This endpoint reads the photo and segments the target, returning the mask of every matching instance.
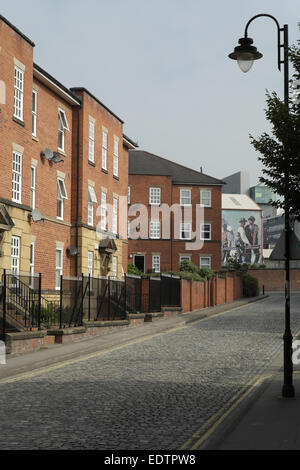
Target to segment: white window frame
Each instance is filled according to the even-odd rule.
[[[128,205],[130,205],[131,201],[130,203],[131,199],[131,186],[128,186]]]
[[[31,166],[31,181],[30,192],[31,190],[30,197],[30,202],[32,210],[34,210],[36,207],[36,168],[35,166]]]
[[[107,193],[104,191],[102,191],[101,194],[101,230],[102,230],[106,231],[107,219],[106,215],[107,207]]]
[[[97,199],[94,188],[93,186],[89,185],[88,188],[88,225],[93,226],[94,224],[94,208],[93,204],[96,203],[97,203]]]
[[[23,115],[24,87],[24,71],[17,66],[15,64],[14,71],[14,117],[15,117],[20,120],[23,121]]]
[[[88,251],[88,259],[87,270],[87,274],[91,276],[92,278],[93,276],[93,255],[94,255],[93,251]]]
[[[183,240],[191,240],[192,227],[192,223],[190,222],[183,222],[185,223],[180,223],[180,239]],[[189,234],[187,237],[182,235],[184,234],[182,233],[187,233]]]
[[[208,241],[211,240],[211,223],[204,223],[200,224],[200,240]],[[202,236],[206,233],[209,233],[209,237],[210,238]],[[206,227],[204,226],[209,227],[209,231],[204,229]]]
[[[180,205],[183,206],[191,206],[191,189],[186,189],[182,188],[184,189],[180,189]],[[188,195],[183,195],[183,193],[188,193]]]
[[[65,150],[65,131],[68,130],[69,132],[69,128],[67,120],[65,111],[60,108],[58,110],[58,150],[62,151],[63,153]],[[62,139],[62,144],[60,148],[60,140],[59,136],[61,135]]]
[[[200,259],[200,268],[206,268],[211,269],[211,256],[207,255],[209,256],[201,256]],[[202,260],[209,260],[208,266],[207,264],[202,265]]]
[[[149,238],[152,239],[160,239],[161,237],[161,225],[160,221],[152,220],[150,221],[149,234]]]
[[[12,176],[12,201],[19,203],[23,202],[22,201],[22,157],[23,157],[21,153],[13,150]]]
[[[35,138],[37,135],[37,91],[33,89],[32,92],[32,134]]]
[[[35,255],[35,244],[36,243],[32,242],[30,244],[30,287],[33,288],[34,288],[34,273]]]
[[[60,220],[64,220],[64,200],[68,198],[66,189],[64,179],[58,176],[57,181],[57,219]]]
[[[152,272],[159,273],[160,273],[161,269],[161,256],[157,254],[153,254],[152,257]]]
[[[90,120],[89,123],[89,161],[93,163],[95,162],[95,122],[94,122]]]
[[[186,260],[190,262],[191,262],[191,255],[180,255],[179,260],[180,264],[184,261]]]
[[[118,139],[114,138],[114,147],[113,164],[113,175],[117,177],[118,177],[119,161],[119,143]]]
[[[159,187],[150,187],[149,190],[149,205],[159,206],[161,203],[161,188]]]
[[[112,271],[113,277],[117,277],[118,262],[118,258],[117,256],[113,256],[112,265]]]
[[[114,197],[113,200],[113,218],[112,223],[113,227],[112,228],[112,232],[115,234],[117,234],[118,226],[118,198]]]
[[[204,206],[205,207],[211,207],[211,190],[200,190],[200,204]],[[206,195],[209,195],[209,197],[206,197]],[[207,201],[209,202],[206,202]]]
[[[58,290],[60,290],[60,277],[63,273],[63,248],[59,247],[56,247],[56,285],[55,289]],[[57,255],[59,251],[60,255],[61,264],[60,267],[57,263]],[[59,280],[59,284],[58,286],[58,282]],[[58,273],[59,277],[57,275]]]
[[[12,236],[11,241],[11,274],[17,276],[19,275],[20,271],[20,258],[21,242],[21,238],[17,236]]]
[[[108,144],[108,135],[107,131],[103,130],[102,131],[102,169],[103,169],[107,171],[107,154],[108,148],[107,150]]]

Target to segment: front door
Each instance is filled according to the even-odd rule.
[[[141,272],[145,272],[145,260],[144,255],[135,255],[134,258],[134,264]]]

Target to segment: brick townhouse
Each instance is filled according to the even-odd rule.
[[[129,212],[129,263],[136,265],[143,272],[177,271],[182,260],[189,260],[199,267],[208,267],[218,271],[221,267],[221,199],[222,181],[145,151],[133,149],[129,151],[129,188],[128,192]],[[161,208],[164,203],[170,207],[176,204],[182,209],[189,208],[191,213],[182,219],[175,218],[175,214],[171,213],[170,220],[170,234],[163,233]],[[188,242],[192,239],[192,231],[197,232],[198,227],[198,238],[203,241],[202,249],[194,249],[193,244]],[[140,217],[142,206],[146,208],[148,213],[147,226],[141,229]],[[196,204],[204,206],[204,219],[197,221]],[[136,234],[132,240],[132,230],[136,230]],[[156,207],[156,212],[150,211]],[[136,207],[137,211],[130,213]]]
[[[50,291],[59,289],[59,275],[70,276],[85,274],[121,276],[127,267],[128,245],[126,233],[120,236],[119,217],[119,198],[128,196],[128,150],[134,148],[134,143],[123,135],[123,121],[84,88],[68,89],[48,73],[33,62],[34,43],[0,14],[0,273],[5,269],[17,273],[43,273],[43,288]],[[113,205],[112,230],[103,220],[97,235],[96,228],[101,220],[98,206],[102,203]]]

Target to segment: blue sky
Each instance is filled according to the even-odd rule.
[[[125,121],[124,132],[139,143],[139,147],[196,169],[202,166],[205,173],[221,178],[239,170],[250,170],[251,184],[256,184],[260,173],[260,165],[257,160],[258,155],[250,145],[249,133],[256,136],[269,129],[264,113],[266,89],[283,94],[283,74],[277,70],[277,33],[275,24],[271,19],[259,18],[249,26],[249,35],[264,57],[255,63],[247,74],[241,73],[235,62],[227,58],[243,34],[245,25],[252,16],[263,12],[276,16],[281,26],[288,23],[290,45],[300,39],[298,24],[300,20],[299,0],[226,0],[150,0],[85,0],[32,0],[8,2],[0,0],[0,13],[8,19],[36,43],[34,61],[67,86],[85,86]]]

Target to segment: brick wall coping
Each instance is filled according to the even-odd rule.
[[[150,317],[155,318],[164,317],[164,313],[162,312],[151,312],[144,315],[148,318]]]
[[[124,326],[126,326],[130,324],[130,321],[128,320],[116,320],[114,321],[85,321],[84,324],[87,328],[96,327],[100,327],[98,328],[105,327]]]
[[[28,331],[12,333],[6,333],[6,339],[10,342],[20,340],[24,340],[38,338],[42,338],[46,336],[47,335],[47,331],[45,330],[41,331]]]
[[[161,310],[162,312],[169,311],[176,311],[181,312],[182,310],[182,308],[180,307],[172,307],[164,306],[166,307],[162,307]]]
[[[128,313],[127,316],[129,320],[132,319],[144,319],[146,314],[144,313],[139,313],[135,314],[131,313]]]
[[[81,334],[86,332],[86,328],[84,327],[74,327],[72,328],[53,329],[48,330],[47,333],[49,335],[60,336],[77,334]]]

